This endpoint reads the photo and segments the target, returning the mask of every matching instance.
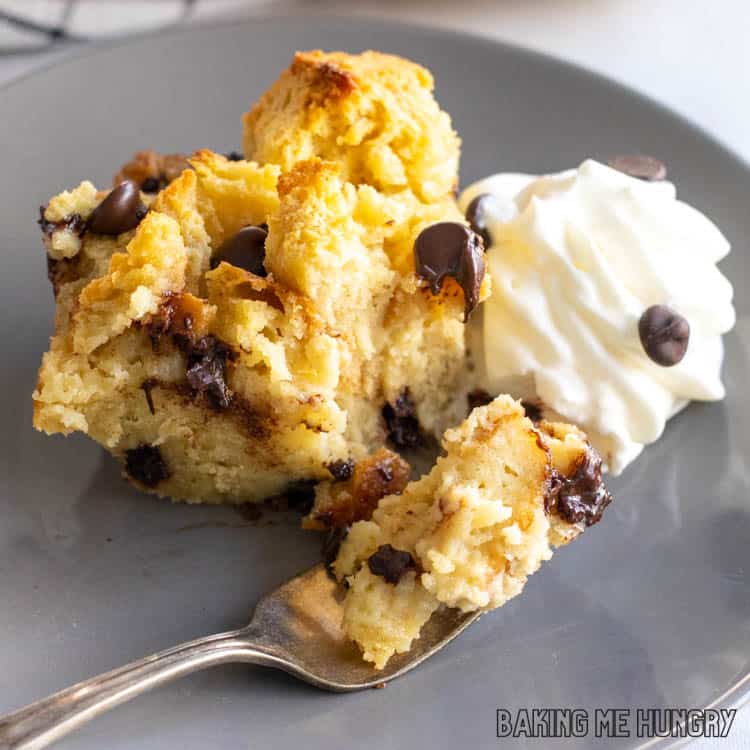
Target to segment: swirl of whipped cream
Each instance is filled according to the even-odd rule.
[[[464,191],[459,201],[463,210],[478,194],[488,194],[487,226],[492,240],[486,258],[494,289],[473,326],[472,337],[479,386],[492,394],[504,392],[540,403],[546,418],[563,418],[584,428],[611,472],[616,474],[662,434],[667,420],[691,400],[720,400],[726,394],[719,374],[723,358],[722,334],[732,329],[735,321],[732,286],[715,265],[730,251],[729,243],[715,225],[701,213],[677,199],[674,186],[667,182],[643,182],[589,159],[573,170],[546,176],[499,174],[477,182]],[[638,320],[650,305],[667,305],[686,318],[690,326],[689,346],[683,360],[673,367],[662,367],[648,358],[639,339]]]

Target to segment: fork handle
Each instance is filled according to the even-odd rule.
[[[246,631],[231,631],[221,634],[197,639],[146,657],[101,675],[88,679],[0,718],[0,750],[36,750],[43,748],[108,710],[155,687],[196,671],[215,665],[232,662],[245,662],[274,667],[278,662],[272,651],[251,645]]]

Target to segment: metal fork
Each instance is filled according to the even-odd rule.
[[[438,651],[479,617],[477,613],[465,614],[445,607],[434,614],[409,652],[392,658],[384,670],[378,671],[363,660],[357,648],[341,630],[343,587],[335,582],[321,564],[290,580],[260,600],[249,625],[244,628],[198,639],[157,653],[104,674],[84,681],[0,718],[0,750],[35,750],[43,748],[113,707],[167,682],[210,666],[234,662],[243,662],[280,669],[321,689],[345,692],[378,686],[404,674]]]

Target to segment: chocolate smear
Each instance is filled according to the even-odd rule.
[[[611,503],[612,497],[602,481],[602,460],[593,449],[588,449],[577,461],[574,472],[569,476],[563,476],[553,469],[550,476],[545,501],[545,511],[549,512],[554,509],[561,518],[570,523],[584,522],[587,527],[598,522],[607,506]]]

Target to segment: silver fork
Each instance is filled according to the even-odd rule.
[[[443,608],[433,615],[409,653],[393,657],[384,670],[378,671],[363,660],[356,646],[341,631],[343,588],[330,577],[322,563],[290,580],[260,600],[249,625],[244,628],[198,639],[157,653],[104,674],[84,681],[0,718],[0,750],[36,750],[43,748],[113,707],[167,682],[210,666],[232,662],[243,662],[280,669],[321,689],[345,692],[378,686],[404,674],[438,651],[479,616]]]

